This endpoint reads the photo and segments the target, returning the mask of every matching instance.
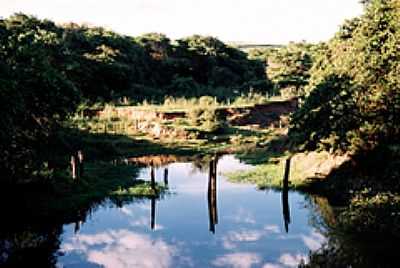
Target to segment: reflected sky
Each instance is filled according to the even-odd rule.
[[[306,262],[309,250],[317,250],[326,239],[310,226],[308,220],[309,211],[304,205],[305,197],[299,193],[289,192],[288,197],[291,219],[288,232],[286,234],[282,209],[282,195],[278,192],[256,190],[254,185],[229,183],[223,176],[223,172],[251,168],[251,166],[243,164],[232,156],[225,156],[217,160],[216,195],[216,203],[210,206],[218,213],[218,220],[214,227],[216,233],[210,232],[209,173],[207,169],[201,171],[190,163],[173,163],[155,170],[156,180],[162,182],[165,168],[168,168],[168,183],[173,194],[154,202],[155,216],[154,229],[151,229],[151,200],[125,205],[120,209],[108,203],[94,213],[90,219],[82,225],[79,233],[74,233],[74,225],[65,225],[61,248],[63,255],[58,260],[58,267],[240,267],[296,267],[302,261]],[[150,168],[144,168],[140,173],[139,178],[149,180]]]

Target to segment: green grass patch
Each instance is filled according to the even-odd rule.
[[[9,202],[12,200],[14,209],[18,209],[27,219],[33,217],[38,219],[43,218],[51,218],[55,221],[65,222],[74,221],[80,212],[94,208],[101,204],[107,199],[118,205],[121,200],[129,200],[129,202],[139,201],[145,198],[158,198],[164,195],[168,190],[163,184],[156,184],[155,190],[152,189],[150,183],[146,181],[136,179],[138,175],[139,167],[132,165],[114,165],[105,161],[87,163],[84,176],[77,180],[73,180],[70,176],[69,172],[59,172],[46,182],[39,185],[18,185],[15,190],[8,188],[7,193],[2,193],[1,199]]]
[[[135,185],[125,188],[120,188],[117,190],[113,191],[110,195],[115,196],[125,196],[144,197],[157,197],[160,193],[164,192],[169,188],[164,185],[160,184],[156,185],[155,189],[152,188],[150,182],[137,180],[139,181],[136,181]]]
[[[288,156],[286,154],[282,156],[270,158],[267,163],[257,165],[257,166],[250,170],[244,171],[239,171],[227,173],[223,174],[228,178],[229,181],[237,183],[251,183],[256,185],[260,189],[282,189],[283,185],[283,179],[285,166],[285,162]],[[301,172],[296,170],[292,170],[290,175],[289,184],[289,188],[300,190],[305,189],[309,186],[310,180],[302,177]]]

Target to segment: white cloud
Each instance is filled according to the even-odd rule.
[[[282,254],[276,262],[277,263],[266,263],[261,267],[266,268],[275,268],[294,267],[298,267],[300,263],[304,263],[304,264],[308,263],[309,260],[307,256],[302,254],[296,254],[284,253],[286,254]]]
[[[284,253],[286,254],[281,255],[279,259],[279,261],[280,263],[289,267],[298,267],[298,266],[302,261],[305,263],[309,262],[308,261],[308,257],[304,255],[300,254],[293,255],[288,253]]]
[[[231,241],[242,242],[252,242],[257,241],[261,238],[262,238],[264,234],[262,231],[252,230],[242,230],[244,231],[232,232],[228,233],[228,236]]]
[[[148,217],[142,216],[135,220],[130,222],[130,225],[136,227],[146,227],[150,228],[150,219]],[[156,223],[154,227],[154,230],[162,230],[166,228],[162,225]]]
[[[134,267],[152,268],[155,267],[169,267],[172,265],[173,257],[177,255],[177,249],[173,246],[161,240],[153,240],[148,236],[121,229],[123,230],[112,231],[91,235],[78,235],[72,239],[72,241],[64,244],[63,249],[64,252],[78,251],[82,253],[86,256],[88,261],[107,267],[117,268]]]
[[[121,209],[120,207],[120,211],[121,213],[126,215],[127,216],[131,216],[133,215],[133,211],[130,209],[126,207],[122,207]]]
[[[148,32],[162,32],[173,38],[179,38],[196,33],[216,36],[226,41],[238,41],[276,43],[286,43],[290,41],[299,41],[305,39],[309,41],[316,41],[325,40],[332,36],[344,19],[353,17],[361,13],[362,8],[358,0],[340,0],[332,1],[310,0],[282,0],[278,1],[252,0],[205,0],[201,1],[191,0],[83,0],[79,1],[63,0],[37,0],[33,1],[19,0],[2,0],[0,16],[6,16],[20,11],[62,22],[73,21],[81,23],[88,22],[92,24],[105,26],[122,33],[136,35]]]
[[[265,227],[264,225],[264,230],[265,230],[271,233],[276,233],[276,234],[280,233],[280,228],[276,225],[266,225]]]
[[[211,263],[215,266],[220,267],[244,268],[249,268],[253,265],[262,263],[261,262],[261,258],[258,254],[245,252],[238,252],[240,253],[227,254],[217,258]]]
[[[242,207],[239,207],[237,211],[232,216],[228,216],[225,218],[232,220],[236,223],[242,223],[255,224],[256,222],[254,215],[248,210]]]
[[[305,244],[310,250],[315,251],[321,248],[322,244],[326,241],[326,239],[322,234],[318,233],[314,230],[309,236],[303,235],[302,234],[302,239]]]
[[[272,263],[267,263],[263,265],[263,268],[283,268],[281,265]]]
[[[228,232],[227,235],[223,236],[222,239],[222,244],[224,248],[225,249],[229,250],[237,248],[237,244],[239,243],[248,242],[255,242],[270,234],[275,233],[279,233],[279,228],[275,225],[267,225],[261,230],[241,230]]]

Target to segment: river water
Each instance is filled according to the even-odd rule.
[[[262,267],[266,268],[281,267],[296,267],[303,262],[308,262],[308,252],[317,250],[325,241],[325,237],[309,223],[313,212],[308,205],[308,197],[296,192],[259,191],[252,184],[237,184],[229,182],[223,174],[231,171],[248,169],[253,167],[242,163],[233,156],[223,156],[213,164],[203,166],[188,162],[171,163],[155,167],[155,177],[158,182],[168,184],[169,192],[161,198],[128,202],[118,206],[111,202],[105,202],[91,213],[90,217],[77,228],[77,224],[67,224],[63,227],[56,266],[61,267]],[[151,172],[150,168],[141,168],[138,178],[148,180]]]

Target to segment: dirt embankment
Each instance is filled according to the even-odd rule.
[[[279,124],[279,121],[288,116],[298,108],[298,101],[297,97],[292,99],[283,101],[275,101],[264,104],[257,104],[253,106],[220,108],[216,109],[227,119],[231,125],[237,125],[241,126],[246,125],[258,125],[261,127],[267,127],[273,124]],[[142,110],[136,107],[125,106],[127,107],[116,107],[109,111],[113,116],[121,118],[126,118],[130,120],[144,121],[161,120],[173,120],[186,117],[186,112],[164,111]],[[105,116],[105,111],[101,109],[84,110],[84,115],[90,117],[100,116],[99,117]]]
[[[141,109],[137,107],[116,107],[107,110],[90,110],[84,111],[84,115],[90,117],[95,117],[106,118],[111,116],[113,118],[122,118],[129,121],[132,126],[132,130],[143,133],[147,133],[157,138],[180,138],[185,139],[190,138],[190,133],[183,129],[174,127],[171,122],[178,119],[182,119],[187,117],[187,112],[183,111],[161,111]],[[288,126],[290,114],[294,112],[298,106],[298,101],[296,97],[292,99],[283,101],[275,101],[264,104],[260,104],[252,106],[234,107],[229,107],[217,108],[217,112],[222,116],[229,125],[234,126],[248,126],[251,128],[284,128]]]
[[[229,124],[237,126],[256,125],[261,128],[272,127],[285,127],[288,125],[289,119],[290,114],[296,110],[298,106],[298,98],[294,98],[286,101],[279,101],[271,102],[266,104],[256,105],[252,107],[248,108],[229,108],[225,110]]]

